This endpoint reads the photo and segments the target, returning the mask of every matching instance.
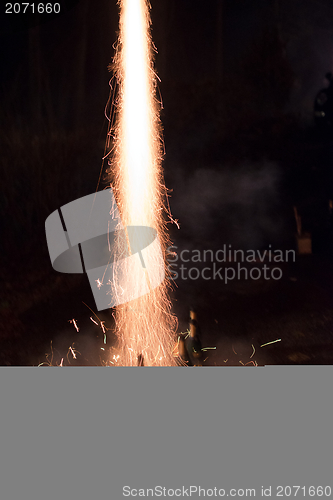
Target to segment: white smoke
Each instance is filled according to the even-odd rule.
[[[180,221],[181,230],[175,234],[177,238],[186,239],[187,249],[201,241],[231,244],[240,248],[258,248],[278,240],[283,230],[283,222],[279,208],[281,204],[280,195],[280,172],[277,164],[270,162],[262,162],[255,164],[247,163],[222,169],[212,168],[199,168],[190,173],[181,169],[176,170],[172,181],[173,191],[170,203],[173,216]]]

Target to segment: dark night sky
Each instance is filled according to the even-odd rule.
[[[156,67],[161,80],[160,88],[164,104],[162,115],[167,153],[165,162],[167,182],[174,184],[173,172],[178,175],[178,161],[187,169],[214,163],[223,166],[230,162],[230,149],[242,160],[252,156],[241,150],[244,135],[263,134],[270,130],[282,130],[289,122],[304,126],[312,123],[313,104],[316,93],[322,86],[325,73],[333,70],[333,3],[327,0],[152,0],[152,37],[157,48]],[[50,196],[32,211],[43,233],[43,222],[48,213],[73,197],[89,193],[96,187],[106,135],[104,109],[108,98],[110,73],[107,68],[113,56],[118,26],[118,5],[113,0],[80,0],[65,11],[65,1],[62,16],[29,29],[15,14],[1,16],[1,86],[0,113],[3,126],[4,148],[8,154],[8,163],[16,172],[16,177],[10,179],[4,211],[19,198],[22,205],[21,187],[10,190],[10,182],[18,186],[18,179],[26,179],[31,189],[35,189],[34,177],[44,174],[39,186],[49,185],[49,174],[32,166],[40,159],[34,158],[31,143],[42,141],[45,146],[45,162],[53,158],[58,177],[56,181],[58,195]],[[89,134],[89,140],[72,146],[69,137],[79,131]],[[277,159],[269,151],[254,147],[258,159]],[[3,160],[3,178],[8,178],[8,168]],[[227,146],[235,139],[237,146]]]
[[[333,5],[329,0],[250,0],[224,0],[222,17],[223,73],[228,75],[241,64],[241,60],[249,46],[262,30],[279,23],[281,36],[286,45],[286,53],[296,75],[295,87],[292,94],[292,105],[306,107],[297,111],[309,114],[309,102],[322,82],[324,73],[332,69],[333,61]],[[208,77],[214,78],[217,72],[218,6],[222,0],[210,0],[205,2],[197,0],[152,0],[153,38],[158,49],[157,69],[162,79],[192,82],[198,79]],[[80,37],[85,37],[87,43],[86,52],[86,75],[89,93],[94,94],[102,88],[107,62],[113,56],[112,44],[115,40],[118,20],[116,2],[102,1],[97,3],[81,0],[70,10],[58,18],[41,26],[42,57],[43,71],[50,71],[55,84],[58,76],[66,71],[68,80],[76,78],[70,69],[75,67],[75,60],[80,52]],[[1,57],[2,79],[5,83],[4,97],[16,78],[21,82],[27,82],[29,70],[29,32],[20,30],[19,19],[1,14]]]

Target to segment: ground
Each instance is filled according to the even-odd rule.
[[[183,160],[185,182],[176,182],[179,171],[166,168],[167,185],[174,188],[175,217],[180,219],[181,229],[171,226],[171,238],[179,248],[217,249],[238,235],[237,223],[241,221],[243,228],[257,229],[254,224],[257,204],[252,204],[250,216],[244,220],[244,212],[238,210],[237,215],[232,221],[236,228],[231,232],[226,210],[235,207],[222,205],[216,197],[216,189],[205,193],[206,198],[199,208],[206,210],[209,203],[213,210],[204,212],[210,222],[208,233],[194,234],[189,225],[186,210],[189,202],[195,202],[191,210],[195,210],[197,192],[192,200],[188,195],[194,178],[200,195],[204,195],[205,184],[200,191],[200,178],[196,173],[213,165],[208,180],[217,178],[217,189],[226,179],[231,187],[244,185],[244,179],[251,182],[257,178],[258,168],[248,175],[244,175],[244,168],[239,170],[241,182],[237,184],[227,171],[235,172],[235,166],[245,156],[247,165],[258,164],[258,158],[267,158],[262,164],[272,174],[272,164],[279,168],[278,200],[273,207],[276,213],[269,215],[282,221],[273,248],[296,248],[293,205],[298,206],[302,214],[305,228],[312,233],[313,254],[296,256],[296,261],[282,264],[282,279],[236,280],[226,283],[221,280],[176,280],[171,296],[174,312],[179,320],[178,333],[187,331],[189,307],[196,307],[202,334],[201,340],[203,347],[217,348],[206,350],[204,365],[211,366],[289,364],[333,364],[332,326],[333,312],[332,292],[333,288],[332,228],[330,224],[328,207],[330,170],[329,142],[311,131],[303,130],[290,135],[275,137],[275,142],[268,145],[265,137],[254,142],[250,139],[228,144],[227,155],[217,171],[216,157],[204,161],[209,151],[202,150],[203,158]],[[37,365],[44,362],[59,363],[78,365],[99,365],[108,361],[109,349],[114,343],[112,309],[97,313],[86,275],[64,275],[53,271],[48,257],[43,227],[44,220],[42,216],[35,236],[30,234],[18,244],[8,250],[1,268],[0,315],[0,365]],[[274,194],[275,184],[270,182],[271,177],[258,177],[268,181],[261,191],[253,190],[251,195],[255,200],[267,186],[269,197]],[[102,329],[91,320],[104,321],[107,329],[106,345]],[[214,153],[222,155],[222,145],[216,143]],[[200,213],[192,213],[197,230]],[[166,157],[166,166],[173,162],[172,154]],[[266,248],[271,241],[267,237],[260,249]],[[75,360],[69,347],[80,352]],[[233,162],[230,155],[232,150],[236,151]],[[74,318],[80,331],[75,330]]]
[[[178,334],[188,329],[187,318],[189,307],[196,307],[201,330],[202,347],[214,347],[205,352],[205,366],[292,364],[320,365],[333,364],[333,337],[332,332],[333,306],[332,302],[333,274],[332,262],[325,258],[309,255],[297,257],[296,264],[283,266],[283,275],[280,280],[236,281],[225,284],[220,281],[178,281],[172,294],[173,308],[179,320]],[[51,360],[52,348],[53,354],[52,364],[59,364],[64,357],[64,364],[81,365],[98,365],[107,360],[108,350],[114,342],[112,310],[99,312],[94,309],[93,300],[89,286],[84,276],[64,276],[55,272],[33,273],[19,283],[14,281],[5,283],[5,293],[2,297],[2,336],[1,365],[34,365]],[[98,320],[87,306],[91,307],[109,330],[105,344],[102,330],[90,318]],[[75,361],[72,353],[68,351],[70,346],[81,353]],[[70,321],[75,319],[79,329],[79,333]],[[262,345],[279,339],[279,341],[262,347]]]

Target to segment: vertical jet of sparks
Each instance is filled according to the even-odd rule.
[[[123,226],[149,226],[156,230],[164,255],[168,240],[164,219],[166,192],[162,175],[161,128],[159,117],[159,105],[156,98],[156,77],[153,66],[153,47],[150,35],[150,26],[149,5],[147,0],[120,0],[120,25],[119,40],[114,65],[119,91],[116,107],[116,124],[114,132],[114,153],[111,164],[112,168],[113,186],[121,216]],[[116,326],[119,344],[120,364],[128,366],[138,365],[138,359],[144,359],[144,366],[168,366],[176,364],[172,351],[174,341],[175,317],[170,313],[171,306],[166,281],[153,290],[149,285],[149,278],[146,271],[146,278],[150,292],[128,303],[117,307],[116,316]],[[126,271],[126,260],[122,259],[121,277],[115,271],[115,281],[127,288],[138,289],[140,279],[129,265]],[[154,253],[149,257],[154,260]]]

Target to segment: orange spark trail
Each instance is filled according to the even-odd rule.
[[[123,226],[148,226],[155,229],[162,249],[165,270],[166,274],[165,253],[168,241],[164,218],[166,211],[166,193],[162,172],[161,126],[159,116],[159,105],[156,98],[156,77],[153,66],[153,55],[150,26],[149,6],[147,0],[120,0],[120,27],[118,47],[114,61],[114,68],[119,91],[116,106],[116,124],[114,132],[114,152],[111,162],[112,184],[121,216]],[[142,363],[146,366],[164,366],[177,365],[172,352],[175,340],[176,318],[170,313],[171,305],[168,295],[168,286],[166,280],[153,290],[146,271],[145,278],[150,291],[143,296],[117,307],[116,314],[119,360],[116,364],[135,366]],[[122,259],[121,270],[117,275],[117,268],[114,277],[118,290],[124,288],[134,290],[142,289],[142,270],[139,276],[127,259]],[[159,273],[161,265],[157,250],[152,250],[149,254],[150,261]],[[122,253],[121,244],[117,252]]]

